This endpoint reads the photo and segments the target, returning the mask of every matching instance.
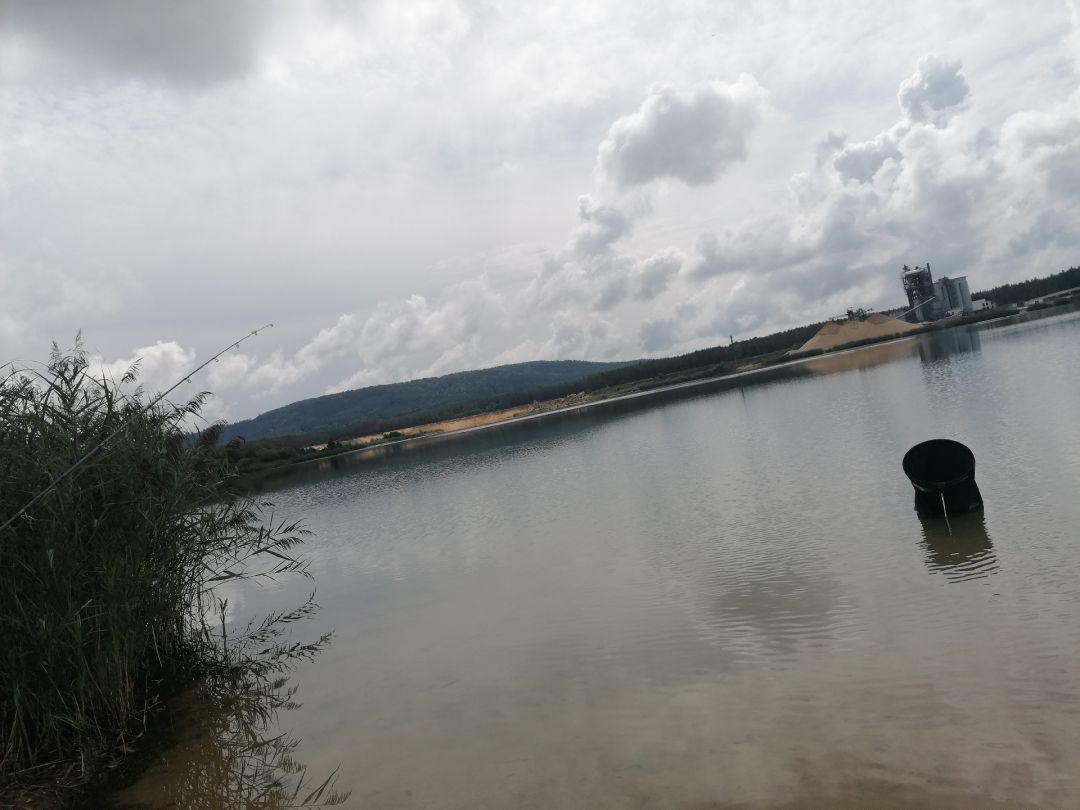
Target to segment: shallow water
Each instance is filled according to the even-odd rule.
[[[341,766],[338,786],[353,790],[346,806],[360,808],[1080,807],[1080,454],[1080,312],[1026,322],[947,331],[722,382],[372,454],[341,457],[293,472],[270,495],[282,515],[304,518],[316,533],[309,550],[322,611],[303,634],[335,629],[333,645],[296,675],[302,707],[280,716],[277,726],[303,741],[294,755],[317,776]],[[918,520],[899,461],[911,444],[937,436],[956,438],[973,449],[986,512],[943,525]],[[213,787],[188,788],[203,746],[178,745],[117,801],[162,806],[213,806]],[[298,602],[306,583],[234,594],[249,614]]]

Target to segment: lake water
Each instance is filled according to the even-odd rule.
[[[282,516],[304,518],[315,534],[308,549],[322,611],[297,631],[302,638],[333,628],[334,642],[294,676],[300,708],[280,714],[276,726],[301,741],[293,756],[317,779],[339,766],[338,787],[352,790],[347,808],[414,808],[1078,807],[1080,796],[1080,311],[1031,320],[946,331],[725,381],[375,453],[342,457],[294,471],[268,494]],[[900,462],[909,446],[933,436],[955,438],[973,449],[986,511],[952,526],[919,522]],[[226,771],[200,765],[212,727],[193,722],[184,739],[118,800],[159,806],[210,807]],[[310,584],[295,582],[233,595],[248,614],[298,603]]]

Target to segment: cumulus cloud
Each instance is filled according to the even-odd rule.
[[[738,15],[720,4],[684,21],[657,11],[655,32],[618,4],[496,15],[462,3],[322,2],[177,3],[167,9],[113,0],[84,4],[1,0],[0,69],[9,90],[0,99],[0,192],[20,201],[0,208],[0,349],[25,356],[81,327],[113,357],[151,342],[154,324],[188,322],[200,353],[224,344],[239,305],[279,322],[282,344],[248,344],[210,368],[208,388],[228,392],[240,412],[313,394],[510,361],[560,357],[608,358],[683,351],[834,314],[850,304],[886,307],[899,301],[896,267],[916,259],[991,284],[1075,264],[1080,156],[1076,95],[1060,103],[1076,73],[1065,57],[1066,13],[1049,5],[1011,36],[1018,14],[1004,5],[986,10],[973,34],[968,7],[916,15],[882,6],[837,14]],[[888,74],[928,30],[965,51],[921,60],[898,90],[895,124],[860,130],[888,106],[904,72]],[[702,75],[735,76],[745,68],[768,80],[770,96],[753,79],[695,85]],[[874,25],[896,34],[870,47],[845,33]],[[706,17],[727,26],[724,49],[700,34]],[[136,267],[141,290],[96,268]],[[303,267],[304,300],[296,299],[297,267]],[[202,92],[239,76],[245,85]]]
[[[256,362],[254,358],[237,350],[224,355],[211,365],[208,374],[208,383],[212,391],[218,392],[236,388],[243,384],[248,374],[253,368]]]
[[[510,363],[541,359],[611,359],[621,356],[628,347],[623,340],[618,327],[609,320],[601,318],[584,318],[574,312],[558,312],[551,318],[546,340],[527,339],[516,346],[501,353],[494,358],[494,363]]]
[[[762,118],[767,94],[752,76],[744,74],[734,83],[707,82],[683,91],[667,85],[654,85],[637,111],[615,121],[599,148],[597,170],[603,179],[620,188],[637,186],[659,179],[677,179],[693,187],[714,182],[730,165],[746,158],[746,138]]]
[[[379,371],[372,369],[362,369],[325,388],[324,394],[330,394],[382,384],[387,382]]]
[[[792,177],[789,208],[699,236],[695,252],[684,267],[684,277],[703,286],[693,299],[698,303],[678,325],[666,317],[647,322],[639,336],[643,347],[653,351],[665,341],[683,341],[755,329],[778,328],[818,317],[829,317],[851,305],[882,307],[899,304],[901,295],[894,273],[902,263],[931,258],[944,273],[971,275],[973,284],[990,285],[1009,273],[1019,255],[1038,262],[1040,272],[1052,272],[1073,262],[1080,235],[1070,224],[1080,220],[1080,109],[1074,99],[1046,110],[1017,113],[1007,118],[997,132],[973,125],[964,115],[971,92],[957,62],[930,55],[920,60],[916,73],[902,84],[900,120],[865,143],[849,144],[841,132],[831,132],[817,147],[816,169]]]
[[[100,357],[94,358],[92,362],[105,376],[118,382],[131,367],[137,364],[138,368],[137,382],[151,395],[168,389],[181,380],[195,368],[196,354],[193,349],[186,349],[174,341],[158,341],[151,345],[134,349],[131,356],[110,361]],[[197,393],[194,389],[191,394]]]
[[[483,329],[499,324],[504,316],[502,300],[484,276],[448,286],[435,301],[421,295],[413,295],[401,302],[383,301],[366,317],[356,313],[342,314],[333,326],[322,329],[290,357],[278,350],[261,362],[253,361],[244,368],[246,387],[273,392],[294,384],[316,373],[335,360],[343,359],[360,368],[326,390],[331,391],[347,390],[355,385],[395,381],[418,374],[431,375],[469,367],[477,361],[478,337]],[[235,359],[233,369],[240,369],[240,361]]]
[[[636,258],[632,241],[639,224],[653,211],[655,201],[649,193],[595,193],[579,196],[576,222],[562,247],[546,255],[521,291],[483,292],[465,285],[449,286],[435,301],[417,295],[400,304],[383,303],[368,317],[347,316],[288,360],[278,357],[264,367],[275,374],[342,351],[361,359],[361,366],[331,390],[493,363],[555,358],[605,358],[690,350],[738,335],[778,329],[841,312],[849,305],[888,307],[901,298],[894,272],[901,263],[929,258],[952,274],[977,266],[989,270],[1050,244],[1045,260],[1051,270],[1077,238],[1068,224],[1080,216],[1080,183],[1071,182],[1080,135],[1080,120],[1071,105],[1011,116],[997,135],[967,122],[963,114],[971,94],[958,62],[930,56],[921,60],[901,104],[898,121],[867,141],[852,143],[839,131],[831,131],[817,146],[812,167],[791,177],[787,206],[701,234],[688,254],[673,244]],[[599,163],[611,178],[680,176],[671,166],[634,175],[612,156],[610,136],[600,151]],[[528,327],[532,333],[501,352],[491,340],[493,313],[504,314],[503,340]],[[641,324],[629,339],[619,322],[622,308],[633,306]],[[645,133],[659,129],[647,100],[633,118]],[[620,130],[631,143],[639,130],[629,126]]]
[[[865,183],[872,181],[874,176],[887,160],[898,161],[901,156],[897,143],[897,131],[891,130],[880,134],[870,141],[859,143],[843,145],[833,159],[833,166],[845,180],[854,180]]]
[[[962,72],[962,63],[958,60],[949,60],[934,54],[927,54],[920,58],[915,72],[901,83],[898,96],[901,118],[895,125],[868,141],[848,144],[843,133],[832,132],[818,145],[819,165],[832,154],[832,165],[843,179],[864,183],[871,183],[878,171],[889,161],[898,162],[902,156],[899,145],[916,125],[924,124],[944,127],[971,96],[971,90]]]
[[[138,0],[97,0],[88,3],[77,0],[0,0],[0,16],[4,21],[4,35],[10,48],[30,49],[41,60],[73,66],[81,73],[88,71],[125,76],[161,78],[182,83],[205,83],[241,74],[251,68],[256,59],[259,42],[278,4],[261,0],[184,0],[180,2],[154,3]]]
[[[962,64],[960,60],[948,60],[936,54],[926,54],[920,58],[915,72],[901,83],[898,92],[898,102],[906,120],[919,123],[941,123],[954,113],[959,106],[969,98],[971,91],[965,78],[961,72]]]
[[[616,271],[610,274],[604,282],[598,295],[593,301],[592,308],[597,311],[604,312],[612,309],[622,303],[630,293],[631,283],[628,273]]]
[[[770,215],[762,218],[745,220],[737,226],[716,233],[710,232],[702,233],[698,238],[694,255],[686,264],[685,273],[689,278],[698,282],[721,275],[747,271],[773,270],[805,259],[813,252],[815,225],[808,219],[791,218],[780,215]]]
[[[830,130],[827,134],[815,147],[816,161],[816,166],[819,168],[827,162],[832,159],[835,154],[844,148],[847,141],[847,133],[842,130]]]
[[[1037,181],[1049,192],[1074,198],[1080,188],[1080,91],[1066,103],[1047,110],[1023,112],[1010,117],[1002,127],[1002,149],[1005,162],[1015,174]]]
[[[898,121],[866,141],[851,143],[841,131],[831,131],[815,147],[812,167],[791,177],[787,206],[699,234],[690,252],[672,244],[635,257],[633,240],[640,224],[653,212],[656,200],[649,188],[631,188],[666,176],[693,184],[718,175],[744,148],[742,139],[690,150],[676,159],[645,148],[662,135],[682,144],[670,121],[704,121],[732,120],[714,111],[735,104],[712,85],[683,92],[655,88],[637,112],[616,122],[598,153],[602,190],[578,197],[575,223],[561,247],[547,254],[521,288],[494,289],[484,277],[447,286],[440,294],[379,303],[369,314],[345,314],[292,355],[277,353],[255,364],[236,359],[230,365],[254,387],[280,388],[311,376],[337,359],[350,367],[331,391],[503,362],[559,358],[607,358],[690,350],[738,335],[777,329],[840,312],[849,305],[889,306],[901,297],[894,271],[902,262],[929,258],[952,274],[1001,263],[1050,245],[1046,261],[1053,262],[1077,238],[1067,224],[1077,219],[1080,182],[1072,182],[1080,140],[1080,118],[1070,105],[1010,116],[997,136],[963,117],[972,94],[957,61],[925,56],[903,86]],[[634,307],[640,326],[626,334],[622,307]],[[754,111],[762,103],[760,89],[747,83],[747,102]]]
[[[588,257],[596,255],[610,248],[613,243],[627,236],[632,232],[634,216],[613,204],[599,200],[590,195],[586,194],[579,197],[578,202],[577,213],[580,223],[571,233],[571,244],[574,255],[581,257]]]
[[[622,302],[630,294],[631,282],[628,276],[634,261],[622,255],[616,248],[616,243],[632,235],[635,222],[651,210],[651,202],[647,196],[628,196],[616,202],[602,199],[586,194],[579,197],[577,209],[578,224],[572,229],[565,245],[542,259],[540,269],[535,273],[526,290],[526,297],[535,306],[547,309],[590,302],[594,309],[602,311],[610,309]]]
[[[668,289],[671,280],[676,277],[685,262],[685,254],[679,249],[675,247],[667,247],[656,252],[638,264],[634,271],[634,276],[636,289],[634,295],[637,300],[645,301],[652,300]]]

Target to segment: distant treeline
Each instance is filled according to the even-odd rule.
[[[1074,267],[1042,278],[1032,279],[1016,283],[1006,284],[981,292],[975,293],[973,297],[987,299],[999,306],[1011,304],[1021,304],[1026,301],[1076,287],[1080,287],[1080,267]]]
[[[225,426],[222,432],[222,442],[242,437],[246,442],[231,444],[230,460],[241,468],[258,469],[313,456],[302,448],[352,437],[386,434],[409,427],[561,398],[574,393],[618,392],[622,388],[643,387],[735,371],[742,363],[778,362],[783,354],[809,340],[824,325],[820,322],[668,358],[612,363],[594,363],[578,361],[533,362],[452,374],[441,377],[361,389],[296,402],[252,419]],[[1080,266],[1047,276],[975,293],[975,297],[989,299],[1000,307],[1080,286]]]
[[[817,323],[673,357],[624,363],[574,363],[526,364],[451,375],[447,377],[366,389],[337,395],[306,400],[245,422],[225,427],[223,438],[244,437],[244,429],[268,417],[278,417],[271,423],[258,426],[271,433],[241,445],[234,443],[231,449],[232,460],[241,470],[288,462],[306,456],[300,452],[303,447],[351,437],[380,434],[452,418],[527,405],[582,392],[589,393],[691,371],[701,372],[695,376],[732,372],[742,363],[785,352],[802,344],[818,331],[822,324]],[[380,416],[349,420],[339,418],[348,405],[364,414],[362,399],[379,395]],[[311,429],[272,433],[277,424],[316,425],[328,410],[337,417]],[[536,365],[552,366],[543,371],[555,381],[523,388],[520,384],[525,378],[536,378]],[[481,394],[471,399],[463,393],[475,389]],[[442,404],[435,404],[440,389],[444,397]],[[500,377],[504,383],[515,382],[497,390]],[[392,412],[396,400],[400,411]]]
[[[530,392],[551,387],[561,390],[564,383],[578,380],[592,372],[617,367],[617,363],[574,361],[534,361],[358,389],[313,398],[289,404],[250,419],[226,425],[221,433],[223,443],[240,436],[247,440],[277,437],[279,443],[290,437],[303,444],[324,442],[331,438],[365,435],[486,411],[532,401]]]
[[[717,346],[673,357],[639,361],[617,368],[594,373],[578,382],[578,387],[574,390],[589,392],[705,367],[715,367],[716,373],[732,371],[741,363],[793,349],[807,341],[822,327],[823,323],[816,323],[763,336],[746,339],[727,346]]]

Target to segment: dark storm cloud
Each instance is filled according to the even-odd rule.
[[[176,0],[172,2],[150,2],[146,0],[0,0],[0,12],[4,37],[26,43],[40,51],[51,62],[67,65],[83,74],[96,72],[138,78],[158,78],[177,83],[204,84],[242,74],[254,65],[260,39],[279,6],[277,2],[253,0]]]

